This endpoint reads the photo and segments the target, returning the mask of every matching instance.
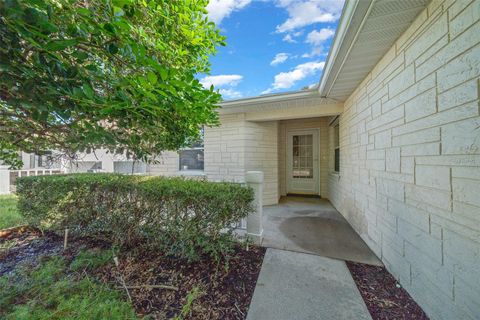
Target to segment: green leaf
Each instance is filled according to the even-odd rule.
[[[152,85],[156,84],[158,79],[156,75],[156,74],[151,71],[149,71],[147,75],[147,78]]]
[[[88,58],[88,54],[86,52],[82,51],[77,51],[73,54],[77,57],[78,60],[83,61]]]
[[[107,50],[112,54],[114,54],[118,53],[119,49],[118,49],[117,45],[113,44],[115,43],[111,43],[107,45]]]
[[[125,5],[131,4],[133,0],[113,0],[112,2],[115,6],[122,7]]]
[[[92,99],[93,99],[94,95],[94,92],[90,85],[88,83],[84,83],[82,87],[84,93],[87,98]]]
[[[84,98],[83,97],[83,90],[79,89],[81,88],[76,87],[74,88],[73,89],[73,96],[78,99]]]
[[[47,43],[44,48],[49,51],[58,51],[63,50],[69,47],[74,46],[78,44],[78,41],[75,39],[71,39],[67,40],[54,40]]]
[[[116,6],[114,6],[114,14],[116,17],[120,17],[124,15],[124,11],[120,8]]]
[[[166,69],[162,68],[160,70],[161,79],[164,81],[166,81],[168,78],[168,71]]]
[[[115,34],[115,28],[113,24],[109,23],[105,23],[103,27],[105,30],[112,34]]]
[[[85,8],[79,8],[78,11],[79,14],[85,16],[89,16],[91,15],[91,11]]]

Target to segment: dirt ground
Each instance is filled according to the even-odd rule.
[[[369,265],[351,262],[347,262],[348,267],[373,319],[374,320],[397,320],[401,319],[410,320],[428,320],[428,317],[416,302],[412,298],[405,289],[401,287],[393,276],[383,267]]]
[[[245,319],[266,249],[253,246],[247,248],[238,246],[228,259],[218,263],[206,257],[196,262],[189,262],[164,256],[159,252],[139,253],[121,252],[118,256],[119,265],[117,268],[113,262],[89,272],[91,276],[112,287],[124,291],[123,281],[125,282],[132,300],[132,304],[139,316],[147,315],[155,319],[170,319],[186,309],[186,319]],[[81,249],[108,248],[108,244],[90,241],[86,239],[70,239],[67,251],[63,251],[63,238],[50,234],[43,235],[37,230],[26,227],[0,231],[0,276],[14,272],[15,268],[22,265],[35,266],[40,260],[50,256],[61,255],[68,261],[72,261]]]

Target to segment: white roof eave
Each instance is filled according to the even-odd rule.
[[[220,107],[225,108],[231,108],[240,106],[257,105],[262,103],[279,102],[287,101],[293,99],[303,98],[318,97],[318,91],[315,89],[309,89],[311,90],[293,91],[295,92],[280,93],[267,95],[263,95],[254,97],[246,98],[224,101],[219,103]]]
[[[323,98],[329,95],[326,89],[326,82],[332,77],[337,77],[332,72],[332,68],[335,62],[342,58],[343,62],[350,51],[354,40],[350,45],[350,47],[346,54],[340,56],[339,53],[341,47],[344,43],[344,39],[348,31],[349,32],[355,32],[357,36],[363,24],[374,1],[370,0],[365,0],[361,1],[357,0],[346,0],[346,2],[342,12],[341,18],[336,31],[335,36],[328,55],[327,59],[319,84],[318,91]],[[355,13],[360,11],[359,9],[365,13],[361,19],[362,22],[352,30],[352,25],[351,23]],[[365,7],[368,6],[367,12],[359,6]]]

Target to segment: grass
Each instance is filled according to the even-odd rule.
[[[34,269],[26,268],[18,270],[17,274],[0,277],[0,319],[8,319],[57,320],[64,319],[137,319],[134,310],[119,290],[115,290],[95,280],[84,272],[85,268],[107,263],[106,258],[109,253],[85,252],[70,265],[61,257],[52,257]],[[101,258],[95,257],[97,253]]]
[[[0,230],[3,229],[20,225],[24,224],[24,220],[17,209],[17,197],[13,195],[0,195]]]

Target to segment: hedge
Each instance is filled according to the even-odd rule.
[[[118,246],[130,248],[136,247],[151,250],[160,250],[167,254],[194,260],[205,254],[219,258],[233,247],[232,233],[234,224],[252,212],[253,189],[238,184],[210,182],[179,178],[132,176],[94,173],[96,174],[80,174],[22,177],[17,180],[17,192],[19,199],[19,210],[29,223],[44,230],[50,230],[62,234],[67,227],[72,235],[85,236],[109,241]]]

